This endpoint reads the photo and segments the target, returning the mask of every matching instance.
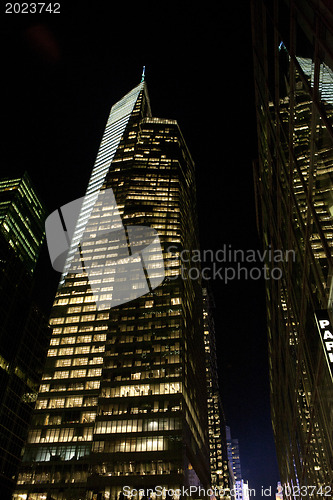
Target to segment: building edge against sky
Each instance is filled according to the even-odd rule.
[[[113,106],[107,123],[51,313],[52,337],[45,369],[14,498],[40,499],[52,494],[53,499],[117,497],[126,484],[135,489],[159,486],[174,488],[190,485],[210,486],[206,372],[203,326],[202,284],[197,280],[181,280],[179,253],[184,247],[190,251],[199,247],[197,222],[194,165],[176,120],[152,118],[146,84],[142,82]],[[96,240],[96,235],[115,224],[114,207],[104,206],[97,200],[99,191],[112,188],[124,226],[143,225],[152,227],[158,231],[163,252],[166,279],[156,289],[135,300],[110,309],[97,308],[89,279],[101,287],[109,297],[116,286],[124,286],[124,278],[105,265],[105,257],[118,250],[117,243],[106,237]],[[90,268],[93,272],[76,272],[83,257],[76,250],[83,234],[88,242],[85,260],[96,261]],[[147,266],[151,272],[155,268],[152,262]]]
[[[0,179],[0,311],[1,318],[0,333],[0,476],[1,499],[11,499],[21,458],[22,449],[27,438],[28,428],[40,383],[50,335],[47,319],[34,300],[33,291],[34,270],[44,236],[44,223],[46,211],[27,173],[17,176]]]
[[[266,282],[271,403],[272,420],[278,460],[283,487],[311,487],[314,498],[322,496],[333,483],[333,393],[329,338],[332,319],[333,266],[332,261],[333,227],[333,110],[331,97],[333,90],[333,13],[327,1],[280,1],[252,2],[253,51],[258,134],[259,161],[255,166],[255,184],[259,227],[265,248],[293,249],[297,252],[295,262],[281,262],[282,280]],[[318,328],[318,320],[324,313],[326,320],[326,340],[321,338]]]
[[[38,257],[45,235],[44,224],[46,216],[46,210],[39,198],[27,172],[24,172],[21,176],[1,178],[0,183],[0,224],[1,232],[8,245],[13,248],[19,259],[23,261],[28,272],[31,274],[35,268]]]

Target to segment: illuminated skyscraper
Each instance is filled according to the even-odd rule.
[[[232,469],[233,482],[239,481],[242,479],[241,466],[239,447],[239,443],[238,439],[232,438],[230,428],[228,425],[226,428],[226,439],[227,445],[228,459]]]
[[[27,437],[27,430],[35,403],[40,382],[49,339],[48,322],[34,302],[32,296],[33,272],[44,235],[45,211],[26,173],[22,177],[1,179],[0,184],[0,356],[0,479],[1,498],[5,500],[10,499],[15,485],[15,478],[21,458],[22,449]]]
[[[249,495],[249,491],[248,482],[245,481],[241,479],[242,480],[237,480],[235,486],[235,497],[234,495],[235,500],[249,500],[250,496]]]
[[[253,2],[253,39],[259,159],[255,169],[258,221],[265,249],[295,250],[295,258],[279,263],[282,279],[266,281],[268,328],[268,339],[272,419],[282,485],[291,488],[312,486],[312,496],[319,498],[325,493],[325,486],[333,484],[333,388],[331,355],[333,280],[332,248],[333,244],[333,109],[332,105],[333,85],[333,13],[329,1],[277,1]],[[326,326],[322,339],[318,325]]]
[[[209,443],[210,459],[211,481],[212,487],[222,491],[221,496],[228,497],[228,489],[232,489],[232,481],[230,477],[228,463],[227,443],[225,418],[219,388],[217,361],[216,351],[215,328],[213,317],[213,310],[214,304],[212,296],[208,289],[204,287],[203,292],[204,310],[203,308],[204,324],[204,338],[206,358],[207,391],[208,405],[208,423]]]
[[[39,199],[32,185],[28,174],[24,173],[21,177],[13,178],[5,178],[0,180],[0,231],[3,237],[14,250],[19,259],[24,262],[28,272],[32,273],[36,264],[42,242],[44,238],[44,223],[46,215],[45,209]]]
[[[202,300],[201,283],[197,280],[181,280],[179,252],[185,248],[190,251],[198,247],[194,165],[176,120],[152,118],[145,81],[141,83],[112,107],[69,251],[51,315],[53,333],[42,383],[14,498],[45,499],[118,498],[125,485],[135,489],[159,486],[173,488],[191,484],[208,486],[210,481],[207,424],[207,407],[204,346],[202,324]],[[106,272],[105,262],[118,248],[111,249],[107,237],[91,244],[89,271],[73,272],[73,264],[81,258],[77,247],[88,227],[91,234],[110,229],[115,223],[115,215],[110,206],[99,203],[101,193],[110,188],[114,192],[123,226],[146,225],[158,231],[162,247],[166,277],[161,285],[138,298],[111,309],[109,303],[119,286],[129,287],[130,278],[115,274],[111,264]],[[154,278],[154,261],[146,269],[150,284]],[[99,286],[101,303],[96,304],[93,291]],[[97,258],[104,258],[104,265],[100,264]]]

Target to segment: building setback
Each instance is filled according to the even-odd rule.
[[[181,280],[179,252],[185,248],[191,251],[198,247],[194,165],[176,120],[152,118],[146,84],[142,82],[112,108],[90,180],[54,303],[50,321],[53,331],[45,369],[14,498],[45,499],[118,498],[125,486],[135,489],[162,486],[173,488],[194,484],[206,487],[210,484],[205,357],[202,323],[202,290],[199,280]],[[165,279],[161,285],[140,297],[111,309],[106,305],[119,286],[128,286],[131,278],[112,274],[112,264],[107,272],[104,264],[91,265],[90,271],[73,272],[73,262],[79,263],[81,258],[77,248],[83,234],[91,236],[112,226],[114,218],[111,208],[97,203],[95,195],[112,188],[124,226],[145,225],[157,230],[160,238],[165,266]],[[107,258],[116,248],[109,248],[107,238],[98,243],[91,239],[92,249],[85,254],[90,263],[98,256]],[[105,308],[94,300],[92,286],[105,292]]]
[[[332,320],[333,276],[332,256],[333,236],[333,106],[333,45],[333,13],[328,1],[252,1],[253,44],[259,160],[255,167],[255,181],[258,215],[258,226],[262,234],[264,248],[294,250],[295,258],[281,262],[282,279],[266,281],[271,407],[272,419],[281,478],[283,488],[312,487],[308,492],[315,498],[320,498],[333,483],[333,388],[328,356],[332,345],[325,341],[330,334],[329,324]],[[318,327],[318,319],[325,315],[328,327],[322,341]]]
[[[0,180],[0,311],[1,318],[0,327],[0,476],[1,497],[5,500],[11,499],[20,462],[22,449],[27,437],[29,423],[35,403],[40,382],[50,334],[47,320],[32,298],[33,280],[33,272],[44,236],[45,211],[26,172],[25,175],[14,178],[4,178]]]

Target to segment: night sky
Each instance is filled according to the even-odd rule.
[[[250,11],[248,2],[211,2],[207,4],[183,2],[126,4],[122,7],[95,2],[88,6],[72,1],[70,7],[61,5],[61,14],[28,15],[2,14],[1,37],[1,155],[3,175],[27,170],[49,212],[82,195],[85,191],[111,106],[141,81],[142,66],[146,65],[146,79],[154,117],[177,119],[196,165],[198,182],[198,205],[201,248],[217,250],[229,245],[234,249],[261,249],[255,222],[252,163],[257,156],[256,130],[252,62]],[[220,278],[210,282],[214,295],[216,307],[214,311],[221,390],[227,423],[231,428],[232,437],[239,439],[243,477],[261,498],[261,485],[274,489],[279,478],[270,419],[264,284],[264,280],[236,280],[225,284]],[[39,300],[48,311],[55,293],[59,276],[50,266],[45,244],[36,273]]]

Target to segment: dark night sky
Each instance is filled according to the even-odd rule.
[[[62,14],[41,16],[3,15],[1,29],[1,135],[2,174],[26,168],[50,212],[84,193],[111,105],[140,82],[143,64],[146,66],[146,79],[154,116],[177,119],[197,167],[201,249],[218,249],[230,244],[233,249],[251,249],[261,247],[256,233],[253,187],[252,160],[256,158],[256,144],[249,2],[212,2],[203,9],[203,4],[184,1],[178,3],[143,3],[114,8],[95,2],[88,7],[79,2],[72,2],[70,7],[61,5]],[[260,498],[261,485],[275,487],[279,478],[270,421],[264,297],[264,281],[247,281],[243,279],[226,284],[219,280],[211,282],[215,298],[215,319],[221,389],[227,421],[231,428],[232,436],[239,439],[243,475]],[[50,267],[45,245],[37,272],[41,300],[49,308],[55,292],[59,276]]]

